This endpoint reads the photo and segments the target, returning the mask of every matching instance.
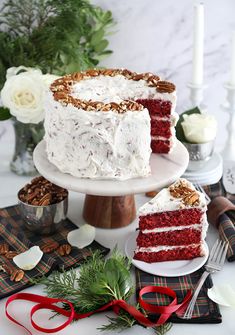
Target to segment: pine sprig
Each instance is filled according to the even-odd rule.
[[[44,277],[46,276],[36,279],[32,279],[32,283],[45,285],[45,290],[47,294],[49,297],[60,298],[65,298],[71,301],[72,300],[76,299],[75,295],[76,296],[78,289],[77,282],[76,284],[77,278],[77,274],[76,272],[73,268],[72,270],[66,272],[66,271],[62,272],[54,271],[52,273],[49,277]]]
[[[129,259],[124,256],[115,248],[109,259],[104,259],[102,255],[99,251],[94,252],[91,257],[87,259],[85,263],[81,265],[79,275],[74,269],[66,272],[53,272],[49,277],[45,277],[34,280],[33,283],[41,284],[45,285],[46,292],[50,297],[67,299],[73,303],[74,308],[76,313],[84,313],[93,311],[115,299],[128,300],[134,292],[130,270],[131,263]],[[135,325],[140,325],[134,318],[124,310],[120,310],[120,313],[115,317],[108,317],[109,323],[99,328],[102,331],[121,331],[129,328]],[[165,335],[167,331],[171,328],[171,324],[165,324],[161,326],[152,328],[156,335]],[[146,315],[145,311],[138,304],[134,307]],[[61,304],[66,311],[70,307],[66,304]]]
[[[144,329],[145,327],[140,324],[129,314],[125,311],[121,310],[119,314],[115,317],[107,317],[109,321],[109,323],[99,328],[98,329],[102,331],[115,331],[120,332],[132,327],[136,325],[142,326]],[[172,323],[167,323],[160,326],[153,327],[154,333],[157,335],[164,335],[171,329],[172,325]],[[147,316],[145,312],[140,306],[138,303],[135,307],[136,309],[141,311],[141,312]]]

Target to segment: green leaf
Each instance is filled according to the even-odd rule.
[[[201,114],[200,108],[196,107],[195,108],[188,110],[182,113],[179,117],[179,119],[177,123],[175,128],[176,130],[176,136],[179,141],[189,143],[186,138],[184,134],[183,128],[181,124],[182,123],[184,119],[183,116],[186,115],[197,114]]]
[[[93,33],[92,38],[91,36],[90,44],[93,46],[95,46],[100,43],[101,40],[103,39],[105,32],[103,28],[100,29]]]
[[[105,39],[113,25],[112,13],[94,5],[87,0],[20,0],[5,0],[0,10],[0,90],[4,83],[6,71],[8,67],[23,65],[27,67],[39,67],[43,73],[49,72],[63,75],[68,71],[70,72],[84,70],[95,67],[99,62],[99,53],[105,51],[108,44]],[[79,49],[79,55],[75,51]],[[107,57],[109,53],[102,55]]]
[[[8,108],[0,107],[0,121],[2,121],[10,119],[12,116],[10,113],[9,109]]]
[[[94,50],[98,53],[99,53],[103,52],[108,45],[108,40],[104,39],[105,40],[102,40],[99,42],[100,43],[94,46]]]

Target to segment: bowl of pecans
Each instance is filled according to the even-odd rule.
[[[19,209],[22,217],[27,228],[32,231],[39,234],[52,234],[61,226],[63,222],[66,218],[68,209],[68,191],[52,183],[43,177],[41,176],[35,178],[28,184],[23,187],[18,193],[18,199]]]

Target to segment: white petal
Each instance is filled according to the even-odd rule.
[[[25,270],[30,270],[34,268],[40,261],[43,255],[43,253],[41,250],[38,246],[33,246],[28,250],[18,255],[13,258],[13,261],[20,269]]]
[[[78,229],[76,229],[68,233],[67,238],[68,242],[73,246],[78,248],[81,249],[91,244],[95,238],[95,228],[92,226],[88,224],[85,224]]]
[[[235,307],[235,290],[228,284],[224,284],[226,285],[221,285],[213,286],[212,288],[208,289],[208,297],[216,303],[224,306]]]

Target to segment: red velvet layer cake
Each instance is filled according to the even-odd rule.
[[[162,97],[158,99],[141,99],[135,100],[141,104],[148,109],[150,115],[151,121],[151,148],[154,153],[169,153],[174,144],[175,136],[175,132],[174,127],[178,119],[177,113],[174,113],[176,97],[173,92],[167,95],[163,93]]]
[[[139,233],[137,239],[137,247],[135,251],[134,258],[148,263],[163,261],[190,259],[204,255],[204,249],[203,245],[206,234],[207,226],[206,211],[207,207],[204,195],[196,190],[191,183],[184,179],[181,179],[168,188],[164,189],[160,192],[150,201],[140,208],[139,213]]]

